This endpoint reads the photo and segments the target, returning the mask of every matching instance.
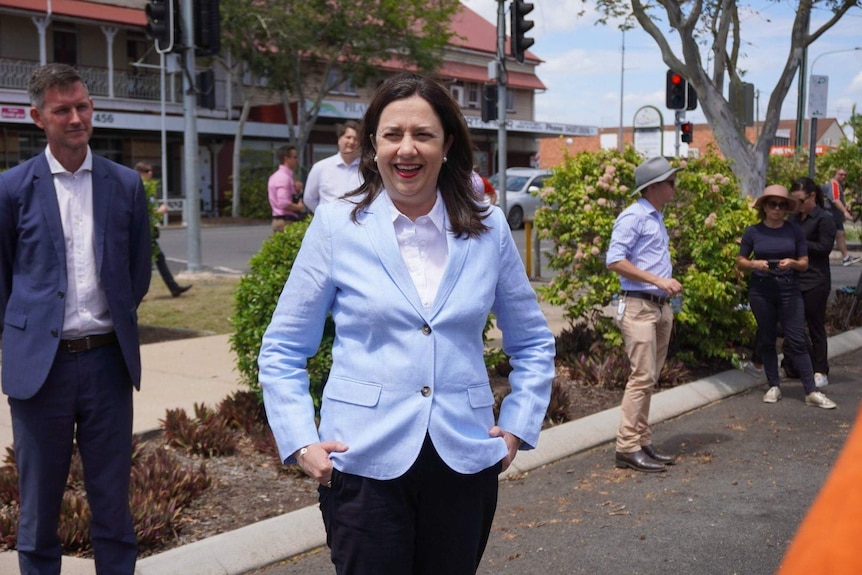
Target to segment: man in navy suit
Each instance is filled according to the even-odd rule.
[[[132,388],[140,385],[141,367],[136,309],[149,287],[151,271],[150,238],[147,199],[137,172],[93,155],[88,144],[92,131],[93,103],[77,70],[62,64],[49,64],[34,71],[28,84],[32,121],[44,131],[48,144],[45,152],[0,175],[0,332],[3,347],[2,390],[9,397],[20,493],[17,547],[21,574],[59,575],[62,551],[57,529],[74,440],[82,457],[87,494],[92,513],[91,534],[98,575],[133,575],[138,548],[129,505],[132,423]]]

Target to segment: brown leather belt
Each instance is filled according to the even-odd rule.
[[[102,334],[92,335],[76,339],[64,339],[60,340],[60,349],[70,353],[78,353],[87,351],[116,343],[118,340],[115,332],[111,332],[106,334]]]
[[[654,295],[646,292],[636,291],[623,291],[622,294],[627,297],[631,297],[645,300],[649,301],[661,306],[667,304],[671,298]]]

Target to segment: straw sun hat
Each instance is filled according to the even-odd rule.
[[[771,198],[777,198],[786,202],[787,206],[786,211],[795,212],[798,204],[797,200],[791,197],[788,191],[784,186],[778,185],[770,185],[764,189],[763,193],[755,202],[754,207],[759,210],[764,209],[763,206],[764,202]]]

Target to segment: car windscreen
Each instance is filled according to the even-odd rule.
[[[507,174],[506,183],[507,191],[519,191],[524,187],[528,179],[526,176],[514,176],[510,174]],[[494,174],[489,180],[495,189],[499,189],[499,174]]]

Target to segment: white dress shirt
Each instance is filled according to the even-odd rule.
[[[79,338],[88,335],[108,333],[114,329],[108,308],[107,300],[100,284],[96,261],[94,220],[93,213],[92,154],[89,148],[82,166],[74,173],[67,171],[53,155],[47,147],[46,156],[53,177],[65,242],[67,285],[65,297],[65,314],[62,335],[64,339]]]
[[[438,190],[436,202],[428,214],[418,217],[414,222],[399,211],[387,194],[386,198],[389,204],[400,252],[426,311],[430,311],[437,293],[446,266],[448,255],[446,232],[448,225],[448,219],[441,195]]]
[[[345,163],[340,153],[336,154],[319,161],[312,166],[304,188],[304,203],[309,210],[313,211],[321,204],[333,201],[354,190],[362,183],[362,178],[359,173],[359,157],[349,164]]]

